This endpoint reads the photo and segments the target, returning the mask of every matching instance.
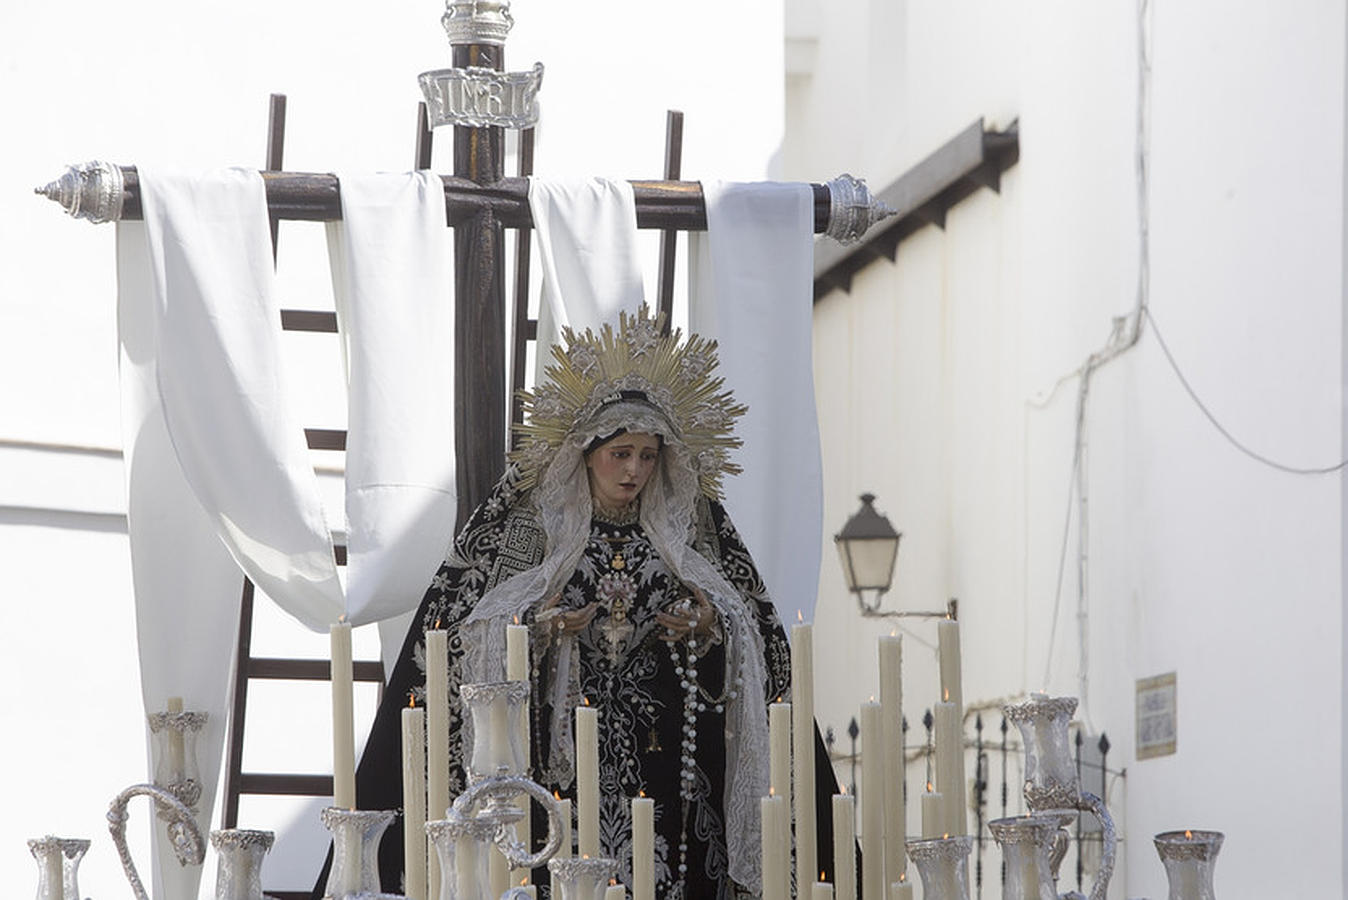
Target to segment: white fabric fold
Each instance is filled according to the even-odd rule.
[[[181,471],[236,561],[260,589],[309,628],[322,629],[342,615],[344,605],[318,489],[301,428],[290,415],[279,348],[280,331],[265,194],[261,177],[253,170],[231,169],[198,175],[141,171],[140,180],[154,307],[157,384],[165,421]]]
[[[442,182],[433,172],[339,176],[343,220],[328,225],[330,259],[348,382],[348,427],[345,492],[348,534],[347,615],[355,625],[377,621],[415,609],[450,544],[457,509],[454,443],[454,288]]]
[[[718,340],[724,382],[749,409],[736,428],[745,444],[735,456],[745,473],[725,480],[726,503],[785,624],[813,617],[819,576],[822,533],[822,471],[812,367],[813,197],[809,185],[788,183],[704,184],[709,230],[689,237],[690,331]]]
[[[532,177],[529,182],[529,201],[536,234],[542,277],[542,292],[537,331],[537,368],[540,373],[551,361],[546,349],[559,342],[561,328],[568,326],[580,332],[587,328],[597,331],[606,323],[616,323],[620,310],[637,311],[645,298],[637,241],[635,201],[630,182],[599,177],[550,180]]]
[[[209,830],[226,727],[229,688],[242,587],[237,567],[180,471],[163,417],[157,384],[155,308],[144,223],[125,222],[118,224],[118,317],[125,474],[128,492],[128,519],[143,702],[147,712],[165,711],[169,697],[182,697],[185,709],[206,712],[210,716],[197,744],[202,790],[196,821],[204,833]],[[154,899],[196,897],[203,867],[182,867],[177,860],[161,822],[152,831]],[[157,757],[151,742],[150,769],[153,773]]]

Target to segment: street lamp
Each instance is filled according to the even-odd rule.
[[[848,590],[855,594],[861,614],[865,617],[903,617],[907,616],[954,617],[954,600],[946,610],[938,612],[908,611],[880,611],[880,598],[891,588],[901,533],[895,531],[888,519],[876,511],[873,505],[875,497],[871,492],[860,495],[861,507],[834,537]],[[874,598],[869,604],[865,599],[864,591],[875,591]]]

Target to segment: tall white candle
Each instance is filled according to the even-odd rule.
[[[769,705],[770,773],[769,787],[773,795],[785,798],[790,797],[791,765],[791,741],[792,731],[791,724],[792,704],[779,701]]]
[[[353,667],[351,646],[351,625],[343,620],[330,626],[331,676],[334,784],[333,806],[346,809],[354,809],[356,805],[354,747],[353,687]]]
[[[599,826],[598,709],[588,706],[577,706],[575,713],[577,809],[578,819],[578,852],[583,856],[600,857]]]
[[[904,801],[904,792],[906,773],[902,726],[902,644],[899,635],[881,636],[878,649],[879,657],[880,695],[885,759],[885,859],[886,879],[893,881],[906,871],[906,813]]]
[[[511,681],[529,681],[529,630],[525,625],[513,624],[507,626],[506,638],[507,656],[506,680]],[[529,730],[529,709],[527,699],[525,708],[517,727],[518,746],[522,749],[527,774],[531,773],[531,746]],[[517,826],[517,832],[527,844],[531,844],[532,825],[531,820],[532,803],[526,798],[522,804],[524,816]],[[525,870],[513,870],[510,874],[511,880],[518,884],[521,877],[527,879],[529,873]]]
[[[445,818],[449,805],[449,784],[450,764],[449,759],[448,632],[442,629],[430,629],[425,634],[426,659],[427,737],[428,766],[427,771],[428,817],[433,820]],[[433,844],[428,842],[428,894],[431,900],[439,900],[441,880],[439,859]],[[459,865],[460,877],[467,867]],[[459,841],[459,847],[471,842]]]
[[[964,709],[962,693],[961,641],[959,622],[952,619],[943,619],[938,622],[938,647],[943,701],[954,703],[957,723],[962,721]],[[967,821],[966,786],[964,771],[964,756],[961,733],[959,747],[954,759],[956,772],[951,775],[948,787],[938,788],[949,793],[945,801],[951,817],[950,827],[952,835],[963,835],[968,833]]]
[[[885,877],[884,832],[884,810],[885,798],[883,736],[880,703],[872,701],[861,705],[862,770],[863,776],[861,791],[862,833],[862,900],[884,900]]]
[[[832,809],[834,844],[834,885],[839,900],[849,900],[856,897],[856,872],[854,806],[853,797],[845,794],[834,794],[832,800]]]
[[[928,789],[921,797],[920,807],[921,817],[922,839],[940,838],[945,835],[945,824],[943,800],[942,794],[931,789],[932,785],[928,783]]]
[[[572,827],[572,802],[568,799],[558,799],[561,839],[559,848],[554,858],[561,859],[570,859],[573,854]],[[554,898],[561,898],[561,891],[559,881],[555,875],[550,875],[550,883],[551,887],[550,896]]]
[[[631,799],[633,863],[632,861],[633,877],[632,892],[633,900],[655,900],[654,859],[654,802],[652,798],[642,796]]]
[[[404,851],[405,895],[413,900],[425,900],[427,887],[427,861],[424,844],[424,828],[426,820],[425,761],[425,709],[412,707],[402,710],[402,762],[404,825]]]
[[[934,704],[935,719],[936,788],[943,796],[942,831],[955,837],[966,832],[964,811],[957,806],[961,793],[959,789],[963,774],[962,759],[963,751],[958,709],[954,703],[945,702]]]
[[[798,622],[792,629],[792,714],[793,802],[796,842],[796,884],[801,885],[812,883],[818,871],[817,860],[814,701],[812,625]]]
[[[762,863],[762,900],[788,900],[788,887],[785,876],[788,871],[787,862],[783,857],[781,836],[786,810],[786,798],[773,795],[760,799]]]

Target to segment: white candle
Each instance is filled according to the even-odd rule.
[[[957,806],[962,793],[959,789],[963,774],[962,760],[963,752],[958,709],[954,703],[945,702],[935,704],[935,774],[937,791],[943,795],[942,832],[956,837],[966,832],[964,811]]]
[[[885,866],[887,879],[894,880],[906,871],[906,814],[904,800],[904,791],[906,772],[902,726],[902,644],[899,635],[882,636],[879,641],[879,660],[880,694],[885,761]]]
[[[932,784],[928,783],[928,790],[921,796],[921,816],[922,838],[926,839],[943,837],[945,833],[943,798],[942,793],[931,790]]]
[[[559,848],[554,858],[559,859],[570,859],[573,854],[572,831],[572,802],[568,799],[558,799],[559,815],[561,826],[561,840]],[[560,885],[555,875],[550,875],[551,892],[550,896],[560,900],[561,896]]]
[[[526,625],[511,624],[506,626],[507,669],[506,674],[506,681],[519,681],[528,679],[529,657],[529,631]]]
[[[341,842],[344,849],[343,856],[346,862],[341,871],[338,887],[338,896],[345,897],[349,894],[355,894],[361,890],[362,863],[362,834],[352,823],[338,829],[335,839]]]
[[[796,841],[796,884],[801,885],[812,882],[818,870],[817,864],[814,700],[812,625],[799,623],[792,628],[792,652],[793,801]]]
[[[862,770],[861,801],[862,823],[862,900],[884,900],[885,874],[884,843],[884,808],[885,800],[883,735],[880,703],[872,701],[861,705]]]
[[[834,843],[834,883],[837,896],[842,900],[851,900],[856,897],[856,867],[854,813],[854,802],[851,796],[844,794],[835,794],[832,799],[832,808]]]
[[[425,762],[425,711],[421,708],[407,708],[402,711],[402,763],[404,822],[404,852],[405,894],[413,900],[425,900],[427,886],[427,860],[424,844],[424,827],[426,820]]]
[[[333,804],[337,808],[354,809],[356,805],[354,747],[353,687],[353,667],[351,645],[351,625],[343,620],[330,626],[334,791]]]
[[[518,885],[518,889],[523,891],[528,898],[537,898],[537,890],[535,886],[526,883]]]
[[[185,745],[183,731],[179,728],[169,726],[167,740],[168,766],[170,781],[177,782],[185,779]],[[184,710],[184,702],[182,697],[171,697],[167,699],[166,709],[169,714],[181,714]]]
[[[507,656],[506,680],[511,681],[527,681],[529,677],[529,629],[525,625],[513,624],[507,626],[506,638]],[[531,747],[529,731],[529,707],[526,699],[524,709],[517,726],[517,741],[524,755],[525,774],[531,773]],[[528,846],[532,844],[531,803],[526,799],[522,804],[524,816],[517,826],[517,832]],[[517,883],[520,878],[527,878],[529,873],[525,870],[513,870],[509,876]]]
[[[588,706],[578,706],[575,711],[577,808],[578,818],[578,852],[583,856],[600,857],[599,823],[598,709]]]
[[[907,882],[906,878],[894,882],[890,885],[889,900],[913,900],[913,891],[911,883]]]
[[[811,900],[834,900],[834,893],[833,884],[826,882],[813,882],[811,890]]]
[[[763,886],[762,900],[788,900],[788,886],[784,877],[788,871],[787,862],[783,857],[781,836],[786,809],[785,797],[773,796],[760,798],[761,825],[762,881]]]
[[[449,708],[448,685],[448,632],[442,629],[432,629],[425,632],[427,720],[427,766],[428,817],[436,821],[445,817],[449,806]],[[433,844],[428,842],[428,893],[430,900],[439,900],[441,880],[439,860]],[[468,865],[461,863],[458,867],[461,883]],[[460,849],[471,841],[459,841]]]
[[[940,665],[942,695],[941,699],[954,704],[956,712],[956,723],[961,722],[964,710],[962,694],[961,642],[959,622],[952,619],[943,619],[938,622],[938,646]],[[949,793],[945,801],[950,815],[950,834],[955,835],[967,835],[966,786],[964,772],[964,756],[961,731],[959,748],[954,759],[956,771],[951,776],[948,787],[939,788]]]
[[[631,799],[633,863],[633,881],[632,888],[633,900],[655,900],[654,859],[654,799],[642,796]]]
[[[455,897],[474,898],[481,896],[482,890],[478,873],[478,854],[480,847],[475,839],[466,834],[456,839],[455,866],[457,890]]]
[[[495,844],[491,844],[487,849],[489,856],[489,881],[491,897],[499,897],[510,889],[510,873],[508,863],[500,849]]]
[[[769,787],[772,794],[785,799],[790,797],[791,761],[791,724],[792,704],[779,701],[769,705],[770,771],[770,780]]]
[[[611,884],[606,889],[604,895],[604,900],[625,900],[626,894],[624,886],[620,884]]]
[[[63,853],[58,845],[45,853],[41,859],[45,885],[47,890],[39,900],[65,900]]]

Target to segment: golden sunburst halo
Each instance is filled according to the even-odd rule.
[[[676,433],[665,436],[686,446],[703,494],[720,499],[722,475],[739,473],[742,468],[729,460],[729,452],[743,444],[733,433],[734,422],[747,411],[724,386],[723,378],[714,374],[718,364],[717,343],[691,333],[685,342],[679,329],[662,336],[663,316],[653,316],[644,304],[636,314],[621,312],[616,332],[612,324],[605,324],[597,335],[591,328],[579,333],[568,327],[562,330],[562,343],[552,347],[552,363],[545,369],[544,382],[533,391],[519,391],[525,421],[514,428],[519,439],[509,458],[519,469],[518,489],[532,488],[568,434],[587,423],[608,404],[636,392],[664,415]]]

